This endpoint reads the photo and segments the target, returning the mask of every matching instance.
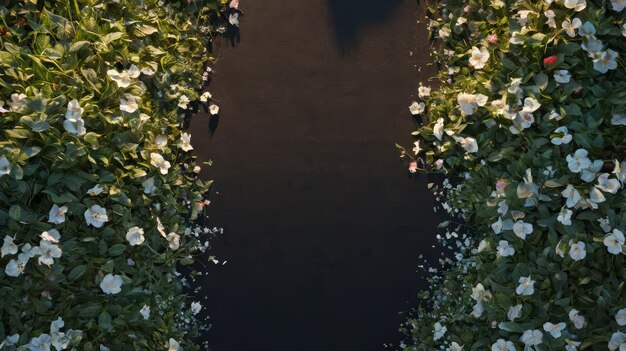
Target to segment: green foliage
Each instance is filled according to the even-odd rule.
[[[444,172],[453,184],[445,186],[447,197],[443,207],[466,223],[477,247],[431,280],[432,290],[422,293],[422,301],[407,324],[406,333],[412,337],[405,350],[473,350],[498,349],[497,340],[510,341],[516,349],[550,350],[613,350],[626,347],[626,295],[623,290],[626,277],[624,234],[626,227],[625,155],[624,150],[626,73],[622,62],[626,51],[626,18],[619,1],[549,1],[451,0],[438,2],[430,11],[432,37],[440,39],[442,47],[435,55],[442,70],[439,77],[442,87],[425,98],[424,125],[413,133],[421,144],[434,146],[415,155],[401,148],[401,156],[409,162],[420,161],[422,172]],[[568,34],[567,25],[579,21],[578,28]],[[518,317],[511,308],[518,305],[522,308]]]
[[[218,0],[184,1],[132,0],[106,1],[95,0],[29,1],[7,0],[0,4],[0,231],[4,240],[0,265],[0,349],[35,350],[36,341],[61,349],[91,350],[112,349],[158,350],[176,347],[170,337],[189,350],[199,349],[192,341],[198,327],[183,295],[181,279],[174,274],[177,263],[196,253],[201,245],[189,226],[202,214],[203,202],[211,183],[198,179],[199,168],[189,150],[188,135],[179,129],[188,101],[198,100],[205,68],[213,61],[206,50],[216,30],[214,20],[220,17],[225,3]],[[152,311],[148,319],[139,314],[144,305]]]

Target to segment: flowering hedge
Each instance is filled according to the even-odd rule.
[[[2,238],[0,265],[0,350],[121,350],[126,348],[157,350],[199,349],[191,340],[199,327],[193,316],[202,307],[197,303],[189,305],[182,291],[183,280],[175,270],[177,264],[193,262],[192,255],[207,248],[199,234],[213,231],[195,228],[193,223],[202,213],[210,183],[197,178],[200,169],[191,153],[190,135],[179,128],[194,100],[210,103],[213,114],[218,112],[208,92],[202,93],[212,59],[207,52],[213,33],[237,22],[236,1],[232,7],[217,0],[185,1],[123,0],[7,1],[0,4],[0,231]]]
[[[452,219],[441,224],[448,229],[443,244],[459,251],[438,276],[430,277],[433,288],[421,294],[422,302],[405,328],[411,339],[403,348],[410,350],[626,350],[626,268],[625,264],[626,200],[626,156],[624,138],[626,134],[626,73],[623,61],[626,51],[626,20],[623,0],[550,0],[536,1],[472,0],[468,1],[444,0],[432,7],[430,29],[441,48],[434,54],[442,69],[439,78],[442,86],[436,92],[425,86],[419,88],[419,100],[410,105],[411,112],[423,118],[423,124],[414,133],[417,139],[412,152],[400,148],[412,171],[445,173],[450,180],[434,188]]]

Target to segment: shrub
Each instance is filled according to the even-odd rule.
[[[423,105],[416,101],[411,110],[425,120],[415,133],[417,139],[414,153],[400,148],[412,171],[445,173],[451,181],[442,190],[448,195],[443,206],[451,215],[459,217],[473,240],[474,248],[432,280],[433,289],[422,294],[423,300],[406,326],[411,339],[404,350],[430,350],[438,348],[452,350],[560,350],[564,349],[623,350],[626,346],[626,307],[624,254],[626,161],[624,153],[626,78],[623,62],[626,46],[626,21],[623,1],[559,0],[551,1],[453,0],[438,2],[431,10],[430,30],[442,47],[434,54],[442,69],[439,78],[442,87],[432,94],[420,87]]]
[[[211,183],[197,179],[200,169],[191,153],[190,135],[180,130],[182,119],[201,92],[204,70],[213,59],[206,51],[224,11],[235,11],[216,0],[186,1],[128,0],[106,1],[93,0],[37,1],[7,0],[0,7],[0,147],[0,230],[3,240],[0,262],[0,348],[24,350],[75,349],[81,350],[164,349],[198,349],[191,340],[199,327],[193,316],[200,306],[190,308],[182,291],[182,280],[175,271],[177,263],[189,263],[200,248],[198,230],[192,231],[193,221],[202,215],[205,197]]]

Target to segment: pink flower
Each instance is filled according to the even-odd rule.
[[[490,41],[488,42],[494,45],[497,44],[498,40],[497,36],[495,34],[491,34],[487,36],[487,40]]]
[[[408,169],[410,173],[416,173],[417,169],[417,162],[415,161],[413,161],[409,163],[409,165]]]
[[[239,4],[239,0],[231,0],[229,7],[231,8],[238,9]]]
[[[558,58],[557,57],[556,55],[552,55],[552,56],[545,57],[543,60],[544,65],[551,65],[556,63]]]
[[[508,186],[507,180],[501,179],[499,180],[498,180],[495,187],[496,187],[496,190],[503,190],[507,188]]]

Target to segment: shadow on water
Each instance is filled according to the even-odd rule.
[[[334,29],[336,44],[341,53],[345,55],[357,49],[359,45],[359,35],[361,30],[368,26],[383,23],[391,18],[393,10],[404,2],[409,0],[327,0]]]

